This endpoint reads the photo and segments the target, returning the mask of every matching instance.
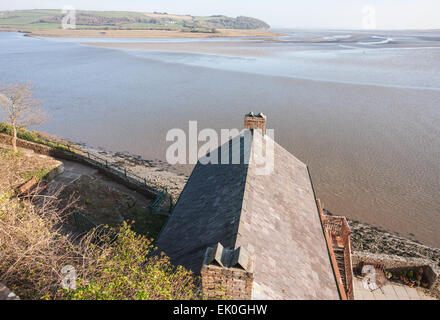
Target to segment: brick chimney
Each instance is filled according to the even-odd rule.
[[[207,248],[201,272],[202,286],[202,292],[205,299],[221,299],[248,300],[252,300],[253,276],[253,258],[247,254],[244,249],[238,248],[234,250],[224,248],[219,242],[215,246]]]
[[[254,114],[253,112],[249,112],[251,113],[246,114],[244,120],[244,128],[247,129],[260,129],[262,130],[262,134],[265,135],[266,129],[266,116],[262,113]]]

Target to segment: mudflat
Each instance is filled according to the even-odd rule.
[[[226,41],[202,42],[190,41],[192,42],[166,42],[168,43],[160,42],[88,42],[83,44],[96,47],[118,49],[139,50],[165,52],[178,52],[204,54],[216,54],[236,56],[247,57],[269,57],[273,55],[273,51],[269,48],[265,49],[255,50],[255,48],[248,46],[246,41],[236,41],[230,42]]]
[[[59,37],[100,38],[202,38],[225,37],[273,36],[283,35],[275,32],[270,32],[262,30],[220,29],[218,29],[215,33],[205,32],[189,32],[160,30],[103,30],[95,29],[91,30],[73,29],[49,29],[45,30],[21,30],[31,36]],[[0,31],[19,31],[2,28],[0,28]]]

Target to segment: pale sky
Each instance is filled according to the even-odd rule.
[[[12,1],[0,0],[0,10],[28,9],[37,8],[42,9],[47,8],[54,9],[69,5],[78,10],[118,10],[151,12],[155,11],[181,14],[202,15],[222,14],[234,17],[240,15],[251,16],[264,20],[273,27],[310,28],[337,28],[362,29],[365,16],[362,12],[365,6],[374,8],[376,29],[440,29],[440,0],[303,0],[168,0],[126,0],[122,1],[110,0],[18,0]]]

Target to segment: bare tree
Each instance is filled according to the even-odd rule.
[[[44,113],[40,108],[40,102],[33,97],[33,90],[30,83],[17,83],[3,86],[0,87],[0,111],[5,119],[7,119],[12,128],[13,133],[12,138],[12,145],[14,152],[17,152],[17,148],[16,144],[17,138],[17,130],[21,127],[27,127],[35,124],[39,124],[45,121],[46,117]]]

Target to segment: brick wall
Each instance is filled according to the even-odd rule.
[[[254,128],[261,129],[263,134],[264,135],[266,131],[266,118],[264,115],[260,116],[257,115],[257,116],[249,114],[250,115],[246,115],[244,121],[244,128],[247,129]]]
[[[203,297],[207,299],[223,299],[244,300],[248,300],[252,299],[253,274],[244,270],[236,268],[226,268],[214,265],[203,265],[201,272]]]

